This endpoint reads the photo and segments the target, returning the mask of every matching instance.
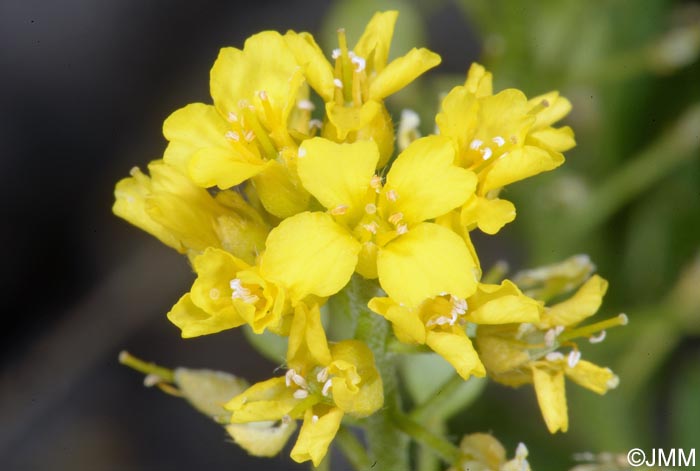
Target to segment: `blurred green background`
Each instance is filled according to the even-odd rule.
[[[134,165],[142,165],[162,154],[161,121],[172,111],[193,101],[208,101],[208,71],[220,46],[241,46],[245,37],[262,29],[307,30],[319,35],[326,52],[334,48],[336,27],[345,26],[352,43],[375,10],[398,9],[400,13],[391,55],[400,55],[415,46],[426,46],[443,56],[442,65],[388,101],[396,122],[405,107],[421,114],[423,134],[432,132],[441,96],[464,79],[471,61],[479,61],[493,72],[496,90],[515,86],[531,96],[556,89],[573,102],[573,111],[564,122],[574,128],[578,144],[558,170],[508,187],[503,195],[518,207],[518,218],[495,237],[474,235],[484,268],[505,259],[513,271],[559,261],[578,253],[587,253],[611,285],[597,320],[625,311],[631,324],[611,331],[602,345],[583,345],[583,357],[612,368],[621,377],[620,387],[601,398],[568,382],[570,432],[552,436],[546,431],[531,386],[515,390],[489,383],[476,403],[449,421],[449,435],[457,442],[463,433],[493,432],[512,453],[519,441],[526,442],[534,470],[566,470],[574,466],[574,452],[625,452],[631,448],[700,448],[700,4],[687,1],[653,0],[494,0],[380,1],[376,0],[257,2],[236,7],[228,2],[92,2],[72,0],[57,8],[49,2],[5,2],[0,8],[5,86],[0,146],[3,150],[3,219],[12,222],[3,233],[8,249],[3,280],[12,312],[29,314],[9,316],[2,377],[0,456],[10,469],[210,469],[250,468],[290,469],[290,459],[252,460],[226,441],[220,430],[175,399],[141,388],[138,377],[115,363],[122,347],[161,364],[219,368],[257,380],[269,377],[277,366],[258,358],[238,331],[184,342],[162,316],[192,280],[184,260],[110,214],[113,184]],[[27,193],[27,181],[52,198],[16,198]],[[51,121],[37,136],[37,125]]]

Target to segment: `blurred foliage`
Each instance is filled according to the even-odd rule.
[[[583,351],[584,356],[611,367],[621,378],[621,387],[602,398],[572,386],[567,393],[570,401],[571,431],[565,435],[548,435],[531,390],[513,391],[490,383],[473,407],[450,421],[450,432],[455,439],[465,433],[491,431],[511,449],[521,440],[528,444],[533,469],[567,469],[575,465],[571,456],[576,452],[624,452],[633,447],[692,447],[700,443],[700,341],[700,89],[700,5],[666,0],[543,0],[524,2],[514,0],[398,1],[345,0],[333,3],[323,28],[326,47],[334,47],[336,25],[345,25],[351,42],[374,11],[391,8],[400,10],[393,55],[403,53],[412,45],[428,46],[445,58],[447,53],[429,42],[443,14],[462,15],[464,33],[453,39],[455,43],[477,37],[479,42],[455,49],[464,56],[461,71],[437,71],[394,97],[392,115],[397,120],[402,108],[413,108],[423,117],[422,130],[431,130],[441,94],[463,81],[471,59],[477,60],[493,72],[497,90],[516,86],[531,96],[558,89],[574,106],[567,123],[575,129],[578,146],[567,154],[567,164],[555,171],[508,188],[508,197],[516,203],[519,218],[497,237],[516,240],[525,253],[517,256],[529,267],[556,262],[578,253],[588,254],[600,273],[612,283],[600,317],[626,311],[631,325],[615,332],[594,352]]]

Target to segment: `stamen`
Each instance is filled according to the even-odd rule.
[[[319,371],[316,377],[316,378],[319,383],[323,383],[327,381],[329,373],[327,366]]]
[[[306,149],[302,147],[300,147],[297,152],[297,154],[298,158],[302,158],[306,156]]]
[[[355,55],[351,52],[351,61],[355,66],[355,72],[361,72],[365,70],[366,66],[366,61],[365,59]]]
[[[262,90],[258,92],[258,95],[261,100],[266,101],[268,100],[268,98],[267,94],[265,90]]]
[[[322,395],[328,397],[329,395],[329,390],[331,389],[332,385],[332,379],[328,379],[324,384],[324,385],[322,389]]]
[[[229,122],[237,122],[238,120],[238,115],[233,112],[229,112],[227,116]]]
[[[617,315],[618,316],[589,325],[569,330],[561,335],[560,341],[562,342],[576,338],[583,337],[589,337],[603,330],[613,327],[627,325],[628,321],[628,317],[624,314]]]
[[[518,140],[516,136],[515,135],[511,135],[509,139],[513,145],[517,144]]]
[[[493,138],[492,141],[497,144],[498,147],[502,147],[505,143],[505,139],[504,138],[500,136],[497,136]]]
[[[321,129],[322,127],[322,121],[321,121],[318,119],[311,119],[309,122],[309,129],[318,128],[316,129]]]
[[[547,361],[554,362],[559,361],[564,359],[564,355],[560,352],[554,351],[556,352],[551,352],[546,355],[545,358]]]
[[[301,99],[297,104],[297,108],[307,111],[312,111],[315,109],[315,105],[310,100],[306,99]]]
[[[388,218],[388,220],[391,224],[395,226],[402,220],[404,216],[402,212],[398,212],[393,214]]]
[[[577,365],[581,358],[581,352],[578,350],[574,349],[569,353],[567,361],[569,368],[573,368]]]
[[[316,424],[318,422],[319,418],[317,415],[312,415],[312,420],[311,418],[312,424]]]
[[[557,336],[557,334],[554,329],[550,329],[545,333],[544,338],[545,345],[549,348],[553,347]]]
[[[236,141],[236,142],[240,141],[240,136],[237,132],[233,131],[227,131],[225,134],[225,138],[231,140]]]
[[[249,289],[245,288],[242,284],[242,281],[237,278],[230,281],[230,286],[233,291],[231,295],[232,299],[240,299],[244,302],[248,304],[254,304],[258,302],[260,298],[256,295],[252,295]]]
[[[486,160],[490,159],[492,155],[492,150],[488,147],[486,147],[483,152],[483,159]]]
[[[348,207],[347,205],[339,205],[328,212],[332,215],[343,215],[347,213]]]
[[[287,387],[290,387],[291,386],[292,378],[296,373],[295,373],[294,369],[288,369],[285,375],[285,383]]]
[[[452,309],[452,313],[458,315],[464,315],[468,309],[468,305],[466,300],[451,295]]]
[[[343,83],[340,79],[336,78],[335,77],[333,81],[334,83],[334,84],[337,88],[342,89],[343,87]]]
[[[294,373],[291,378],[294,383],[298,386],[304,389],[307,389],[307,383],[305,379],[300,375],[296,373]]]
[[[296,399],[305,399],[309,395],[308,391],[307,391],[303,389],[298,389],[293,393],[293,397]]]
[[[614,389],[618,386],[620,381],[618,375],[614,375],[607,381],[606,386],[610,389]],[[610,370],[606,368],[606,370],[610,371]]]
[[[251,130],[250,130],[245,133],[244,137],[247,142],[252,142],[255,138],[256,137],[254,132]]]
[[[292,421],[291,416],[288,414],[284,414],[286,415],[283,415],[281,420],[282,424],[287,425],[289,425]]]
[[[478,139],[474,139],[470,144],[470,148],[473,150],[478,150],[481,146],[483,143],[484,142]]]
[[[212,300],[216,300],[219,299],[220,295],[220,291],[216,288],[211,288],[209,292],[209,296]]]
[[[373,221],[374,222],[372,222],[368,224],[363,224],[362,227],[372,234],[376,234],[379,227],[377,223]]]
[[[521,442],[517,446],[515,454],[516,458],[520,459],[524,459],[527,458],[528,454],[528,450],[525,444]]]
[[[377,176],[379,175],[375,175],[371,178],[370,183],[370,187],[372,187],[378,193],[379,193],[382,185],[381,181],[381,177]]]
[[[337,48],[332,51],[332,55],[331,56],[333,60],[338,59],[341,55],[341,49],[339,48]]]
[[[399,224],[396,229],[397,234],[401,235],[407,233],[408,231],[408,226],[405,224]]]
[[[606,332],[607,331],[603,330],[597,335],[589,337],[589,341],[591,344],[595,344],[600,343],[606,338]]]
[[[368,203],[365,207],[365,211],[366,213],[371,215],[376,213],[377,209],[376,205],[372,203]]]
[[[386,197],[389,201],[396,202],[399,197],[398,193],[394,189],[390,190],[386,193]]]

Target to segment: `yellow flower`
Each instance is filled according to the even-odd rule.
[[[174,112],[164,123],[163,130],[165,137],[170,141],[164,156],[165,161],[181,169],[199,186],[227,189],[252,178],[254,184],[266,209],[277,217],[285,217],[303,210],[308,202],[308,196],[299,185],[294,175],[293,161],[296,157],[296,141],[289,135],[288,122],[290,115],[303,93],[303,74],[285,40],[278,32],[266,31],[248,38],[243,49],[222,48],[212,69],[210,87],[214,105],[195,103]]]
[[[462,470],[477,471],[530,471],[531,469],[527,460],[528,452],[526,447],[523,443],[519,443],[516,450],[515,457],[511,460],[506,460],[506,451],[502,444],[493,435],[482,433],[476,433],[464,436],[460,444],[460,451],[462,456],[458,463],[446,471],[458,471]]]
[[[472,173],[453,165],[454,151],[452,143],[444,137],[432,136],[415,141],[397,157],[386,177],[385,183],[374,173],[379,156],[376,145],[370,141],[360,141],[350,144],[338,144],[323,138],[315,138],[305,141],[301,147],[298,168],[299,176],[306,189],[327,209],[328,213],[302,213],[286,220],[270,233],[261,263],[263,275],[272,280],[290,287],[290,278],[301,284],[300,291],[308,291],[307,285],[321,286],[323,291],[309,291],[320,296],[329,296],[341,289],[348,281],[355,269],[366,278],[378,278],[382,288],[395,300],[414,306],[442,292],[449,292],[463,298],[471,294],[476,284],[476,263],[464,240],[449,229],[426,221],[444,214],[461,205],[473,191],[476,179]]]
[[[131,176],[118,182],[115,189],[115,202],[113,208],[115,214],[158,238],[165,244],[192,257],[202,252],[208,247],[219,247],[251,263],[263,248],[269,227],[259,214],[237,193],[225,190],[213,198],[206,190],[196,186],[176,168],[157,160],[149,164],[150,178],[135,167],[131,172]]]
[[[284,376],[270,379],[254,385],[228,402],[224,407],[232,412],[231,423],[244,423],[269,420],[287,421],[304,418],[297,442],[291,452],[291,458],[298,462],[311,460],[316,467],[321,462],[340,425],[343,415],[347,413],[361,418],[378,410],[383,404],[382,381],[375,367],[372,353],[364,343],[354,340],[347,340],[328,346],[317,305],[308,308],[303,302],[297,305],[291,328],[287,362],[289,368]]]
[[[568,299],[545,309],[539,322],[531,323],[484,326],[479,326],[476,339],[478,350],[488,373],[495,381],[514,387],[530,383],[534,384],[538,402],[548,429],[552,434],[559,430],[566,432],[568,428],[568,418],[564,379],[567,377],[578,384],[599,394],[603,394],[616,387],[619,381],[612,371],[581,359],[581,353],[574,339],[586,336],[593,344],[604,340],[606,328],[626,324],[627,318],[623,315],[587,326],[577,327],[580,322],[593,315],[600,306],[607,287],[607,281],[596,275],[582,285],[574,295]],[[570,351],[566,355],[558,351],[562,347],[569,347]]]
[[[472,64],[465,85],[456,87],[446,96],[436,120],[440,133],[453,139],[458,149],[457,163],[477,173],[479,181],[475,195],[466,202],[461,211],[461,223],[471,229],[478,226],[484,233],[495,234],[502,226],[515,219],[515,208],[511,202],[497,198],[500,191],[506,185],[558,167],[564,160],[562,152],[574,146],[573,132],[569,127],[553,128],[552,124],[565,116],[571,108],[570,103],[555,91],[529,100],[520,90],[508,89],[492,95],[491,74],[478,64]]]
[[[523,295],[515,285],[506,280],[501,285],[479,284],[475,291],[466,299],[446,293],[426,300],[417,307],[410,308],[388,298],[376,297],[369,301],[369,308],[391,321],[398,339],[408,343],[425,344],[452,364],[459,375],[466,380],[472,375],[483,377],[486,372],[465,330],[467,323],[484,324],[501,324],[519,322],[539,322],[541,308],[539,303]]]
[[[201,255],[194,259],[193,265],[198,276],[189,292],[180,299],[167,315],[169,320],[182,330],[182,336],[186,338],[215,333],[248,323],[255,333],[262,333],[266,328],[285,335],[289,328],[287,315],[291,310],[283,288],[267,281],[260,275],[258,269],[222,250],[210,247]]]
[[[378,145],[380,152],[379,166],[385,165],[393,151],[394,134],[391,119],[383,103],[383,99],[403,88],[425,72],[440,63],[440,56],[426,49],[413,49],[403,56],[388,63],[389,51],[398,12],[389,11],[375,14],[368,24],[364,32],[352,50],[348,48],[344,30],[338,30],[339,48],[333,51],[334,66],[330,64],[310,34],[290,31],[285,36],[299,63],[305,67],[305,75],[309,85],[324,99],[328,123],[324,127],[323,136],[339,142],[353,142],[359,140],[374,140]]]

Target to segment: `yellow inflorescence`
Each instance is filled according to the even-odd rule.
[[[162,159],[149,164],[150,177],[136,169],[116,186],[114,212],[189,257],[197,276],[190,290],[174,306],[167,317],[188,337],[210,334],[247,324],[257,335],[267,331],[289,339],[285,374],[251,386],[225,404],[232,424],[261,423],[273,424],[304,420],[291,456],[295,461],[321,462],[345,415],[366,417],[381,409],[385,397],[371,348],[348,332],[347,340],[328,342],[320,310],[356,276],[375,281],[379,295],[366,300],[370,310],[389,321],[399,342],[427,347],[445,358],[462,378],[487,375],[510,386],[533,382],[549,431],[567,430],[564,376],[601,394],[616,384],[613,373],[583,360],[575,343],[577,324],[597,311],[607,283],[599,277],[590,278],[570,299],[549,307],[527,295],[508,279],[498,284],[482,283],[480,263],[468,233],[476,228],[493,235],[515,218],[515,205],[498,197],[503,186],[562,165],[562,153],[575,145],[571,128],[552,126],[569,112],[570,103],[555,91],[532,99],[513,89],[493,93],[490,73],[478,64],[472,65],[465,82],[446,94],[436,118],[437,134],[419,138],[416,131],[401,136],[401,151],[394,159],[394,127],[383,100],[440,63],[440,56],[425,49],[414,49],[392,62],[387,59],[397,12],[376,13],[353,49],[349,49],[344,32],[339,30],[339,48],[326,56],[309,33],[265,31],[249,38],[242,49],[222,48],[210,74],[213,104],[192,103],[168,116],[162,129],[169,143]],[[476,450],[493,437],[471,436],[462,446]],[[494,458],[474,452],[468,460],[506,462],[502,450]],[[241,443],[255,441],[257,436],[236,428]],[[569,347],[568,357],[558,351]]]

